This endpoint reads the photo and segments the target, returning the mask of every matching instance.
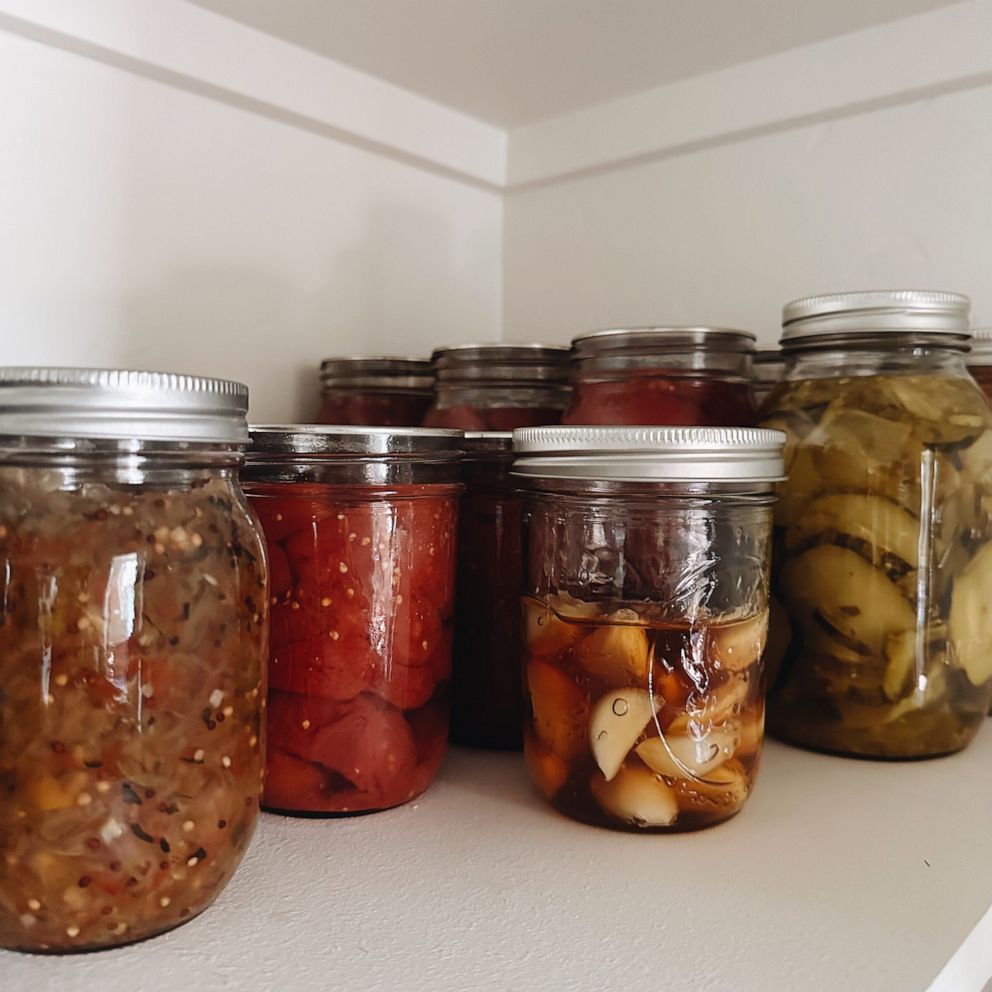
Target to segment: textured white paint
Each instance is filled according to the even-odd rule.
[[[700,992],[799,990],[806,992],[922,992],[957,950],[992,899],[992,729],[987,726],[971,750],[949,759],[912,763],[870,763],[818,756],[770,744],[754,796],[736,820],[704,832],[670,837],[624,835],[576,824],[555,813],[529,789],[520,757],[454,751],[439,780],[418,802],[386,814],[318,822],[265,816],[245,864],[213,909],[179,930],[132,948],[73,958],[46,958],[0,953],[3,992],[160,992],[267,992],[279,988],[301,992],[465,992],[559,992],[669,990]],[[955,992],[979,992],[987,975],[965,969]]]
[[[317,364],[330,353],[426,353],[441,340],[496,340],[500,333],[500,251],[502,206],[498,195],[332,138],[0,31],[0,363],[132,366],[226,376],[249,383],[254,420],[310,419],[317,405]]]
[[[992,323],[992,170],[992,85],[923,101],[746,140],[520,192],[507,198],[504,232],[505,331],[507,339],[564,341],[591,328],[646,323],[706,322],[755,330],[765,344],[778,338],[782,303],[807,294],[859,288],[911,287],[956,289],[973,297],[975,322]]]

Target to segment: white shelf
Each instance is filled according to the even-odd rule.
[[[769,744],[755,794],[737,819],[705,832],[675,836],[634,836],[578,825],[555,813],[531,791],[518,756],[453,750],[438,783],[416,803],[388,813],[345,820],[297,820],[265,815],[243,867],[216,906],[197,920],[156,940],[110,952],[58,959],[0,952],[0,984],[5,992],[132,992],[139,990],[391,990],[441,992],[460,990],[728,990],[925,990],[953,957],[960,972],[951,986],[956,992],[981,989],[991,972],[992,918],[962,947],[992,902],[992,729],[988,728],[969,751],[946,760],[886,764],[835,759]]]

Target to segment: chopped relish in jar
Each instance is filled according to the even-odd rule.
[[[528,718],[524,731],[527,764],[540,791],[561,811],[583,822],[637,830],[692,830],[723,820],[737,812],[750,792],[759,761],[763,731],[764,704],[760,660],[767,629],[767,613],[709,624],[657,622],[627,607],[603,612],[597,605],[561,597],[546,601],[529,596],[524,600]]]
[[[267,615],[264,560],[252,518],[231,480],[202,473],[183,486],[72,482],[58,470],[0,467],[0,883],[0,946],[32,950],[74,950],[121,944],[172,928],[207,907],[235,870],[251,837],[259,807],[264,747],[261,715],[265,691],[263,669]]]

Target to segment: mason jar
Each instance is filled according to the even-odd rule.
[[[723,821],[739,811],[754,785],[762,745],[764,714],[763,650],[768,626],[768,591],[774,481],[781,480],[783,435],[778,431],[725,428],[548,427],[516,430],[514,472],[522,492],[524,532],[525,757],[534,783],[555,808],[576,820],[631,831],[685,831]]]
[[[785,364],[780,348],[762,349],[755,353],[753,361],[753,386],[755,398],[759,408],[764,399],[781,380],[784,373]]]
[[[361,426],[418,427],[432,400],[433,372],[429,360],[416,358],[355,356],[325,359],[321,365],[322,400],[316,423]]]
[[[458,566],[453,657],[451,741],[459,744],[487,748],[520,749],[522,701],[520,679],[522,654],[519,625],[522,583],[520,503],[510,472],[512,461],[512,434],[508,432],[467,432],[463,441],[462,478],[466,488],[461,500],[458,547]]]
[[[470,431],[508,431],[518,427],[559,423],[569,397],[569,348],[535,344],[496,344],[446,347],[435,350],[432,360],[435,377],[435,396],[423,422],[426,426],[454,428]]]
[[[238,383],[153,372],[46,368],[4,368],[0,370],[0,795],[0,947],[53,952],[91,950],[139,940],[187,922],[211,904],[241,860],[255,826],[262,783],[268,606],[266,559],[253,515],[236,477],[246,439],[247,389]]]
[[[786,431],[788,476],[776,507],[775,594],[783,607],[781,647],[769,662],[781,668],[769,698],[770,727],[780,737],[815,749],[871,757],[908,758],[945,754],[963,748],[979,729],[992,697],[992,628],[986,615],[992,600],[992,414],[964,363],[969,341],[967,298],[952,293],[909,291],[847,293],[796,300],[784,308],[782,346],[786,361],[785,380],[764,400],[762,424]]]
[[[756,407],[752,370],[755,336],[747,332],[711,327],[646,327],[642,328],[603,330],[577,337],[573,342],[573,393],[561,422],[573,425],[754,426]]]
[[[438,771],[447,743],[454,603],[460,431],[303,425],[253,426],[245,480],[246,491],[262,522],[271,563],[272,634],[269,664],[268,767],[263,802],[267,809],[288,814],[341,815],[372,812],[402,804],[424,792]]]

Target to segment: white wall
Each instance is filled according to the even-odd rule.
[[[306,127],[13,34],[0,36],[0,363],[51,363],[136,366],[228,376],[251,385],[253,419],[267,420],[309,416],[316,402],[315,365],[333,353],[424,353],[439,342],[498,339],[501,326],[501,197],[481,183],[383,149],[368,149]]]
[[[504,241],[505,337],[565,341],[581,331],[611,325],[701,321],[752,329],[767,343],[778,335],[781,303],[798,296],[845,289],[899,287],[944,288],[972,295],[976,322],[992,323],[992,2],[976,0],[661,88],[512,133]]]

